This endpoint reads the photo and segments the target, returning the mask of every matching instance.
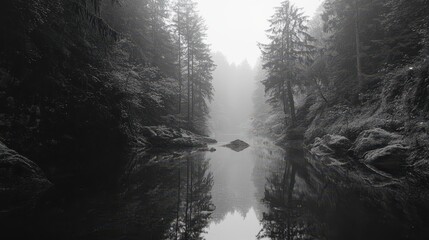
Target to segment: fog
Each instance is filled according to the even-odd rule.
[[[253,105],[251,96],[255,89],[256,84],[254,80],[254,71],[247,61],[244,61],[237,65],[233,63],[231,65],[222,53],[219,52],[214,54],[213,59],[217,67],[213,74],[214,100],[210,105],[211,113],[211,126],[212,130],[215,134],[220,133],[236,134],[241,133],[248,128],[253,109]]]
[[[269,26],[268,20],[273,13],[275,7],[279,6],[282,1],[278,0],[198,0],[198,7],[200,14],[204,17],[207,28],[208,42],[214,52],[222,52],[230,63],[234,63],[238,65],[247,60],[251,66],[254,66],[259,59],[260,53],[257,42],[267,42],[265,31]],[[306,15],[312,16],[323,0],[291,0],[297,7],[302,8]]]
[[[204,0],[197,1],[199,11],[204,18],[207,26],[207,40],[210,44],[214,52],[213,59],[217,67],[213,75],[214,98],[210,106],[211,114],[210,128],[213,133],[225,133],[232,134],[243,133],[245,129],[249,126],[251,115],[253,110],[252,95],[256,87],[256,82],[255,77],[260,55],[259,43],[267,42],[265,31],[269,26],[268,19],[272,14],[275,7],[280,5],[281,0],[222,0],[218,1]],[[302,9],[307,15],[311,16],[320,4],[322,0],[292,0],[292,2]]]

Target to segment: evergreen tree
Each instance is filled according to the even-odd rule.
[[[119,5],[113,5],[106,2],[103,8],[103,18],[116,30],[131,39],[134,44],[139,48],[138,51],[133,52],[131,56],[132,60],[139,64],[143,64],[147,66],[154,66],[159,68],[165,76],[174,77],[175,73],[174,65],[175,61],[173,39],[168,26],[169,12],[168,0],[130,0],[124,2]]]
[[[212,73],[215,66],[211,58],[210,50],[209,46],[205,43],[206,34],[206,30],[203,19],[199,16],[196,10],[196,3],[190,0],[179,0],[174,6],[175,15],[173,18],[174,25],[176,29],[176,48],[178,52],[178,65],[179,91],[179,102],[182,102],[182,77],[186,78],[186,117],[189,127],[196,128],[200,130],[205,128],[206,117],[208,113],[207,100],[211,101],[213,88],[211,83],[212,79]],[[181,109],[181,103],[179,103]]]
[[[356,95],[367,80],[377,77],[377,72],[381,64],[379,51],[382,40],[384,36],[381,25],[381,15],[383,11],[383,1],[361,0],[348,1],[346,0],[327,0],[324,4],[324,13],[321,15],[325,23],[325,29],[331,37],[327,40],[328,44],[328,53],[331,58],[332,76],[336,87],[337,93],[345,93],[345,89],[353,88],[357,90]]]
[[[263,82],[267,91],[271,92],[271,98],[278,99],[282,102],[285,115],[290,113],[291,125],[295,125],[296,121],[295,112],[295,106],[293,92],[293,87],[299,85],[303,84],[302,75],[306,65],[309,61],[313,47],[310,44],[312,38],[307,32],[308,28],[306,25],[307,19],[299,8],[297,8],[288,1],[283,1],[280,7],[276,8],[275,13],[270,20],[270,27],[267,31],[270,44],[261,44],[263,63],[263,69],[267,71],[267,77]]]

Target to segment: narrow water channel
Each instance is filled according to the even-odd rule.
[[[412,195],[408,192],[416,192],[412,185],[402,185],[397,181],[385,186],[370,184],[365,176],[338,166],[326,166],[304,154],[302,150],[283,150],[264,139],[248,138],[242,135],[217,135],[219,143],[215,144],[216,152],[186,151],[168,151],[142,155],[137,151],[135,157],[121,171],[117,186],[112,186],[112,191],[93,194],[82,189],[59,186],[47,192],[37,203],[34,211],[17,213],[2,225],[18,239],[28,238],[43,239],[188,239],[225,240],[280,239],[424,239],[428,235],[429,212],[427,192]],[[239,153],[221,145],[238,138],[248,141],[251,146]]]

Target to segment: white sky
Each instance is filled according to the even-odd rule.
[[[226,56],[229,62],[238,64],[247,59],[253,67],[261,52],[257,46],[257,42],[266,42],[265,31],[268,27],[268,20],[274,12],[274,7],[278,7],[283,0],[197,0],[201,16],[205,19],[206,24],[208,28],[208,42],[214,52],[220,51]],[[312,15],[323,0],[291,0],[296,6],[301,7],[308,16]]]

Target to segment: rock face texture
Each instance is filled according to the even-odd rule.
[[[52,185],[50,182],[45,176],[41,169],[33,162],[24,157],[13,150],[10,149],[0,141],[0,210],[6,211],[10,208],[14,208],[19,207],[19,205],[25,204],[36,196],[41,192]]]
[[[250,145],[245,142],[241,140],[237,139],[227,144],[222,146],[227,147],[237,152],[238,152],[242,151],[250,146]]]

